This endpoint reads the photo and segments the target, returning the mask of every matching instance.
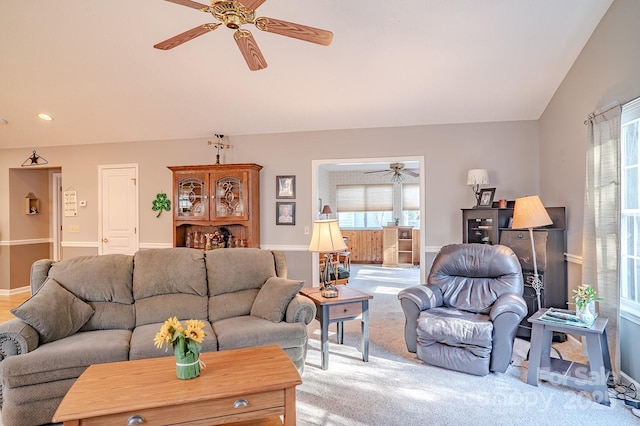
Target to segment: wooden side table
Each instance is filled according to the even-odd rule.
[[[547,322],[539,319],[546,309],[541,309],[528,319],[532,326],[531,345],[527,379],[527,383],[534,386],[538,386],[538,379],[549,381],[591,392],[598,403],[605,405],[610,405],[607,387],[607,380],[611,371],[611,364],[605,329],[608,319],[604,317],[598,317],[593,325],[589,328]],[[571,334],[585,336],[589,361],[589,365],[550,357],[550,352],[552,337],[554,331]]]
[[[309,298],[315,303],[317,309],[316,318],[320,323],[321,327],[321,362],[323,371],[328,368],[328,328],[330,323],[337,323],[337,343],[343,344],[343,321],[360,319],[361,323],[362,343],[362,354],[364,362],[368,362],[369,338],[369,318],[368,301],[374,297],[372,295],[342,286],[338,288],[338,296],[333,298],[326,298],[321,295],[319,288],[303,288],[300,293]]]

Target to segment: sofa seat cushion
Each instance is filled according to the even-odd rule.
[[[276,323],[282,321],[287,308],[292,299],[300,290],[304,286],[304,281],[293,280],[277,277],[271,277],[264,283],[255,299],[250,312],[253,315]]]
[[[288,323],[284,322],[276,323],[254,316],[249,315],[247,316],[235,317],[222,320],[212,323],[213,329],[216,335],[218,342],[218,350],[225,350],[267,345],[270,344],[276,344],[283,348],[301,347],[307,344],[307,334],[306,325],[301,323]]]
[[[169,356],[174,355],[171,345],[166,351],[166,345],[159,349],[154,344],[154,337],[160,329],[163,323],[154,323],[136,327],[133,332],[130,345],[129,359],[133,360]],[[205,321],[204,331],[206,335],[202,344],[201,352],[206,352],[217,351],[217,340],[214,332],[209,322]]]
[[[11,313],[38,331],[40,344],[56,341],[70,335],[77,331],[90,319],[94,312],[93,308],[51,278],[47,278],[44,284],[34,295],[18,306],[10,310]]]
[[[128,360],[131,331],[127,330],[97,330],[99,331],[79,332],[63,339],[41,345],[35,350],[26,354],[9,357],[0,363],[0,375],[3,379],[3,394],[7,387],[11,388],[67,379],[76,378],[91,364],[112,362]]]
[[[488,375],[492,343],[493,325],[488,315],[478,314],[440,307],[427,310],[420,313],[417,324],[417,357],[426,363],[458,371],[462,371],[478,375]]]

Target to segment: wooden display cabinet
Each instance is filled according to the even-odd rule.
[[[260,248],[260,184],[259,173],[263,166],[251,163],[245,164],[225,164],[190,166],[168,166],[173,173],[173,247],[186,247],[189,234],[213,233],[223,227],[229,230],[232,235],[231,246]]]

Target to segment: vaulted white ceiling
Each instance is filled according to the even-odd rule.
[[[248,25],[269,65],[264,71],[249,71],[234,41],[232,30],[222,27],[166,52],[151,47],[156,43],[198,25],[216,21],[209,14],[162,0],[76,0],[36,1],[0,0],[0,119],[0,148],[210,137],[215,133],[230,135],[452,123],[537,119],[613,0],[267,0],[255,15],[273,17],[333,31],[334,43],[326,47],[268,33]],[[43,122],[35,115],[43,111],[55,117],[53,122]]]

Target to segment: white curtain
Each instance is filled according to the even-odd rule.
[[[583,251],[582,276],[583,283],[592,285],[603,300],[599,302],[599,314],[609,319],[606,330],[614,375],[618,375],[620,371],[618,331],[618,321],[620,309],[620,291],[619,278],[620,244],[619,238],[620,222],[620,156],[621,106],[616,102],[589,115],[588,120],[589,145],[587,155],[584,207]]]

